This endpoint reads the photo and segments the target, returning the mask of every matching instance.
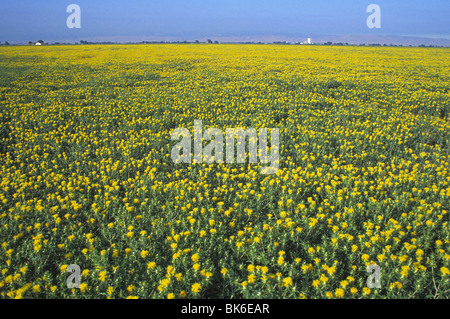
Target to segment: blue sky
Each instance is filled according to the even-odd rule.
[[[217,0],[113,0],[106,1],[94,0],[0,0],[0,41],[21,42],[42,39],[46,41],[78,41],[82,39],[117,37],[135,39],[141,37],[143,41],[148,36],[175,36],[189,40],[193,37],[212,37],[222,35],[306,35],[315,34],[338,35],[357,34],[404,35],[441,37],[450,39],[450,0],[371,0],[367,1],[355,0]],[[369,29],[366,24],[366,20],[369,15],[366,11],[367,6],[373,2],[381,7],[381,29]],[[81,6],[81,29],[69,29],[66,24],[66,20],[69,15],[66,11],[67,6],[72,3]]]

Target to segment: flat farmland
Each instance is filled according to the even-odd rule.
[[[450,48],[437,48],[292,45],[160,44],[150,45],[1,46],[0,55],[0,298],[450,298],[450,178],[449,174]],[[205,162],[174,163],[171,154],[177,142],[170,134],[178,128],[185,128],[195,140],[194,121],[202,121],[202,129],[216,128],[224,134],[227,128],[279,129],[279,167],[275,174],[261,174],[264,163],[257,162]],[[71,269],[80,274],[77,288],[67,287]],[[203,134],[203,152],[209,143]]]

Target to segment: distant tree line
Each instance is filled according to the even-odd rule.
[[[423,44],[419,45],[385,44],[376,43],[366,44],[367,43],[355,44],[344,43],[340,42],[336,43],[329,41],[321,44],[319,43],[314,43],[317,45],[349,46],[372,46],[397,47],[401,47],[405,46],[414,47],[441,47],[443,46],[427,45]],[[206,42],[200,42],[198,39],[193,42],[186,41],[174,41],[170,42],[166,41],[152,41],[130,42],[127,44],[191,44],[193,43],[198,44],[202,43],[213,44],[219,44],[219,41],[214,41],[210,39],[207,39]],[[119,44],[115,42],[89,42],[85,40],[82,40],[77,43],[63,43],[55,42],[50,44],[55,45],[64,45],[79,44],[83,45],[92,44]],[[297,45],[303,43],[297,42],[279,41],[275,41],[271,44],[277,44],[290,45],[294,44]],[[38,42],[28,41],[28,45],[34,45],[37,43],[44,44],[48,45],[50,43],[46,43],[42,40],[36,41]],[[239,44],[269,44],[262,42],[252,42],[233,42]],[[7,41],[4,42],[0,41],[0,45],[7,46],[11,44]]]

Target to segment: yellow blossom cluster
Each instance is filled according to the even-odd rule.
[[[449,144],[450,81],[449,48],[421,48],[255,45],[223,45],[147,45],[0,47],[0,298],[419,298],[450,297],[450,250],[449,213],[450,205]],[[263,163],[173,163],[170,154],[176,142],[171,139],[172,130],[185,127],[192,133],[195,120],[202,120],[204,129],[217,128],[223,132],[228,128],[278,128],[280,133],[280,166],[277,174],[260,174]],[[368,287],[368,265],[380,266],[381,288]],[[66,283],[72,263],[80,267],[80,288],[68,288]]]

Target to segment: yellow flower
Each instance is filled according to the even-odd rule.
[[[397,282],[392,282],[394,283],[390,283],[390,287],[391,289],[396,288],[401,289],[403,285],[401,284],[403,283]]]
[[[288,287],[293,285],[293,281],[291,277],[287,277],[283,279],[283,286]]]
[[[446,275],[450,275],[450,271],[449,268],[445,267],[441,267],[440,269],[442,273],[442,274]]]
[[[336,267],[334,266],[330,267],[327,268],[327,273],[330,275],[334,274],[336,271]]]
[[[227,274],[228,270],[227,268],[226,268],[222,268],[220,272],[222,272],[220,273],[224,275]]]
[[[105,281],[107,277],[107,272],[105,271],[101,271],[99,274],[99,280],[101,281]]]
[[[407,277],[409,272],[410,268],[409,266],[402,266],[401,269],[402,269],[400,273],[402,277]]]
[[[198,283],[194,283],[191,288],[191,291],[195,293],[199,293],[200,292],[202,288],[200,284]]]
[[[301,268],[304,272],[305,271],[312,270],[313,268],[312,264],[307,264],[309,265],[302,265]]]
[[[156,267],[156,263],[154,262],[149,262],[147,266],[148,269],[152,269]]]
[[[110,286],[107,288],[107,294],[110,295],[114,292],[114,288]]]
[[[79,287],[80,291],[83,292],[87,290],[88,286],[86,283],[81,283]]]
[[[171,265],[170,264],[167,268],[167,272],[168,274],[172,274],[174,271],[174,267]]]
[[[191,260],[195,263],[197,263],[198,259],[199,261],[200,256],[196,253],[197,254],[194,254],[191,256]]]
[[[344,290],[341,288],[337,288],[335,292],[335,296],[339,298],[343,298],[345,294]]]
[[[170,293],[167,295],[167,299],[174,299],[175,297],[176,296],[172,293]]]

